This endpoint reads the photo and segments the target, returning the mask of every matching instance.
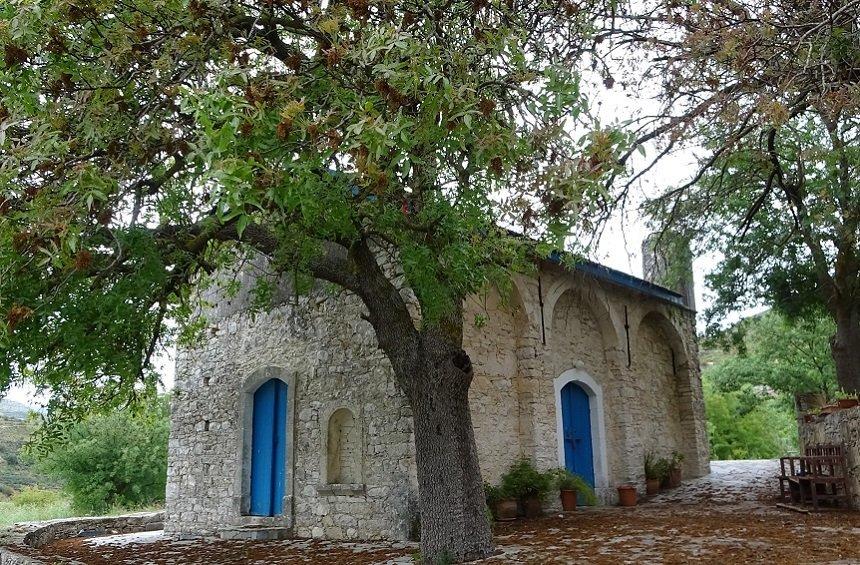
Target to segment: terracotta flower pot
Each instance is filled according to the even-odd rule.
[[[523,502],[524,512],[525,518],[536,518],[542,516],[542,507],[540,498],[535,496],[530,496],[532,497],[525,498]]]
[[[518,504],[516,499],[504,499],[497,502],[495,507],[496,513],[496,520],[501,521],[511,521],[516,519],[518,514]]]
[[[680,468],[670,470],[668,478],[668,484],[669,488],[675,488],[680,486],[682,478],[682,472]]]
[[[626,484],[628,485],[622,485],[618,487],[619,501],[619,505],[627,507],[631,507],[637,505],[637,495],[636,488],[632,485]]]
[[[839,409],[847,409],[852,408],[858,406],[858,399],[854,398],[844,398],[838,400],[838,405]]]
[[[574,490],[564,489],[560,491],[560,497],[563,511],[568,512],[576,510],[577,500],[577,492]]]
[[[660,491],[661,481],[658,477],[654,479],[646,479],[646,495],[652,495],[656,494]]]

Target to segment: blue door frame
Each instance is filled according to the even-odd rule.
[[[285,490],[287,403],[288,386],[280,379],[270,379],[264,383],[255,391],[253,401],[251,474],[250,483],[250,503],[249,514],[258,516],[275,516],[283,514],[283,501]]]
[[[564,448],[565,466],[570,471],[579,475],[593,488],[595,484],[594,465],[589,397],[583,388],[574,382],[570,382],[561,389],[562,428]]]

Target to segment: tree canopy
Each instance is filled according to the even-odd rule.
[[[443,2],[252,3],[142,0],[129,3],[18,1],[1,8],[0,41],[5,54],[0,80],[0,265],[0,301],[7,321],[0,329],[2,383],[27,380],[50,386],[58,403],[69,406],[87,394],[112,405],[125,399],[137,383],[154,384],[149,359],[167,333],[165,319],[187,320],[191,284],[251,249],[267,254],[279,270],[325,278],[354,290],[359,286],[343,251],[360,238],[395,252],[426,317],[437,320],[464,296],[523,264],[521,242],[497,226],[500,221],[560,240],[576,217],[600,199],[599,175],[611,165],[611,152],[618,139],[612,132],[594,132],[581,141],[563,132],[586,106],[573,65],[584,49],[589,16],[584,6],[568,3]]]
[[[836,394],[838,387],[835,376],[835,368],[830,351],[829,340],[834,330],[833,320],[823,314],[801,318],[788,318],[773,310],[763,314],[745,319],[722,334],[720,338],[710,343],[727,349],[727,355],[708,368],[708,377],[715,386],[724,391],[740,390],[745,385],[762,388],[792,397],[802,393],[819,393],[831,400]]]
[[[765,3],[729,0],[712,0],[704,2],[649,2],[631,5],[610,35],[625,38],[649,59],[642,81],[659,81],[660,111],[639,121],[636,147],[653,139],[661,140],[656,160],[690,143],[703,147],[698,168],[686,182],[666,190],[646,206],[659,228],[672,229],[693,240],[698,253],[716,252],[723,259],[709,282],[718,293],[714,312],[717,316],[750,304],[764,302],[792,315],[824,308],[835,322],[832,351],[841,385],[850,390],[860,390],[860,131],[860,40],[860,10],[851,2],[796,2],[785,0]]]
[[[467,401],[472,365],[462,348],[462,299],[529,266],[527,241],[508,232],[512,227],[543,243],[542,253],[561,245],[575,223],[588,229],[589,215],[605,203],[604,176],[617,166],[615,155],[625,136],[592,125],[576,68],[594,46],[598,2],[489,0],[348,0],[344,2],[205,0],[15,0],[0,7],[0,282],[0,385],[25,381],[51,389],[52,415],[79,415],[88,408],[118,406],[155,387],[152,354],[170,338],[191,339],[206,322],[194,320],[196,288],[210,284],[219,270],[251,255],[264,255],[275,274],[323,279],[357,294],[414,412],[422,511],[422,552],[430,562],[447,552],[457,558],[484,556],[491,546]],[[407,286],[416,297],[420,318],[413,319],[400,288]],[[260,287],[260,308],[268,307],[266,287]],[[461,453],[453,466],[443,453]]]

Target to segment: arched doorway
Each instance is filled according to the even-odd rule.
[[[564,464],[568,470],[580,476],[593,487],[595,486],[594,457],[594,447],[592,441],[592,426],[589,396],[583,388],[574,382],[568,382],[561,390],[562,429],[564,452]]]
[[[275,516],[282,515],[284,511],[283,504],[286,482],[286,465],[287,403],[288,387],[282,380],[273,378],[266,381],[254,392],[253,401],[251,447],[250,496],[249,513],[256,516]]]

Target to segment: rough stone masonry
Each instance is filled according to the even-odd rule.
[[[175,537],[215,535],[247,526],[285,528],[296,536],[404,540],[416,534],[418,501],[410,409],[394,380],[387,360],[377,347],[373,330],[360,316],[363,306],[355,296],[319,284],[309,294],[297,296],[284,286],[276,298],[278,307],[253,316],[248,310],[255,273],[253,269],[240,272],[240,291],[237,296],[212,295],[213,308],[206,313],[210,327],[202,344],[178,352],[170,443],[165,529]],[[533,277],[516,277],[509,297],[494,291],[467,300],[464,343],[476,367],[470,395],[473,421],[484,480],[493,484],[516,459],[528,456],[541,470],[565,465],[561,392],[566,385],[581,387],[588,397],[595,488],[603,505],[615,503],[617,485],[630,482],[644,488],[643,457],[648,451],[660,456],[683,453],[686,478],[708,473],[709,459],[693,312],[682,294],[593,263],[582,263],[571,269],[547,260]],[[271,378],[287,384],[284,512],[276,516],[250,516],[254,392]]]

